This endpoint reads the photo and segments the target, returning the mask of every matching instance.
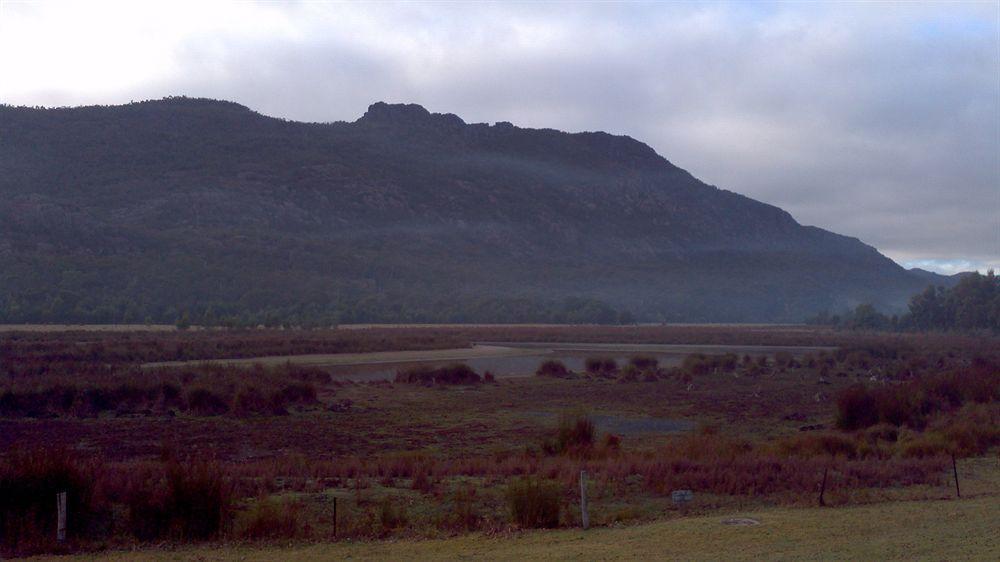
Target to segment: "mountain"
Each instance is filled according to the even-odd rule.
[[[798,223],[782,209],[705,184],[634,139],[599,132],[570,134],[553,130],[520,128],[508,123],[468,124],[455,115],[431,113],[419,106],[376,103],[355,123],[302,123],[270,118],[231,102],[177,97],[126,105],[65,108],[0,107],[0,322],[73,322],[172,321],[187,313],[196,321],[614,321],[626,318],[654,321],[796,321],[815,313],[870,302],[892,310],[934,279],[907,271],[859,240]]]

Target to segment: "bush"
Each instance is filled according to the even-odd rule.
[[[604,437],[602,441],[602,447],[607,451],[619,451],[621,448],[621,437],[615,434],[607,433]]]
[[[523,528],[553,528],[558,526],[561,496],[558,485],[531,478],[527,478],[510,483],[507,493],[507,497],[513,522]]]
[[[304,534],[302,513],[303,505],[300,501],[288,502],[282,502],[269,498],[264,497],[257,500],[254,505],[237,519],[236,526],[236,535],[241,538],[254,540],[284,538],[290,539],[299,537]]]
[[[282,407],[289,405],[309,405],[314,404],[317,400],[317,395],[315,387],[311,384],[305,383],[288,384],[273,394],[273,400]]]
[[[706,355],[699,353],[695,354],[691,354],[685,357],[682,363],[682,368],[693,375],[703,375],[709,373],[712,367],[712,365],[709,359]]]
[[[404,506],[396,506],[391,502],[389,498],[384,498],[379,505],[379,522],[383,531],[390,531],[405,526],[409,520]]]
[[[238,416],[247,416],[286,413],[281,403],[267,397],[255,387],[250,387],[239,390],[233,402],[232,413]]]
[[[212,416],[224,414],[228,411],[228,406],[227,402],[223,397],[208,389],[202,388],[190,390],[187,397],[188,410],[196,415],[201,416]]]
[[[775,365],[781,368],[786,368],[792,365],[794,360],[792,355],[789,353],[784,351],[780,351],[775,353],[774,357]]]
[[[233,489],[225,480],[221,470],[216,463],[167,460],[162,476],[155,475],[129,491],[127,502],[129,509],[129,526],[132,534],[141,540],[147,541],[164,539],[187,540],[204,540],[218,536],[230,518],[234,501]]]
[[[601,376],[612,376],[617,372],[618,368],[617,362],[612,358],[608,358],[590,357],[585,360],[585,368],[588,373]]]
[[[557,447],[559,452],[565,452],[573,450],[585,449],[591,447],[595,441],[596,430],[593,421],[587,416],[583,414],[564,414],[560,416],[557,434]]]
[[[216,464],[203,462],[183,463],[172,461],[167,465],[168,500],[167,507],[183,540],[203,540],[217,536],[231,512],[233,504],[232,491],[228,483],[224,480],[222,472]]]
[[[876,408],[876,401],[874,396],[863,384],[855,384],[843,390],[837,398],[837,408],[836,425],[839,429],[850,431],[870,427],[878,422],[878,412]]]
[[[563,378],[570,377],[572,374],[562,361],[554,360],[546,360],[536,370],[536,376],[541,376]]]
[[[622,383],[631,382],[638,382],[641,373],[640,370],[631,364],[626,364],[619,372],[618,382]]]
[[[1000,372],[994,367],[979,370],[975,368],[969,370],[925,376],[883,388],[869,389],[859,383],[842,391],[837,400],[837,427],[844,430],[864,429],[880,422],[897,426],[906,425],[920,429],[938,413],[954,411],[969,403],[986,403],[995,400],[1000,394]]]
[[[658,358],[647,356],[635,356],[629,359],[629,364],[640,371],[645,371],[656,370],[659,365]]]
[[[412,367],[398,371],[395,378],[395,382],[414,384],[445,384],[450,385],[473,384],[481,382],[481,378],[472,368],[465,364],[454,364],[436,368],[421,366]]]

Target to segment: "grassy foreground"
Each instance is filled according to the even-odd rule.
[[[902,502],[842,508],[780,508],[759,510],[735,516],[756,518],[761,524],[754,526],[732,526],[721,523],[729,517],[719,515],[684,518],[621,528],[527,532],[509,537],[465,536],[453,539],[387,542],[319,544],[287,547],[219,546],[187,549],[105,553],[108,560],[317,560],[340,559],[362,560],[469,559],[536,560],[584,559],[589,560],[678,559],[690,560],[775,559],[883,560],[900,559],[995,560],[1000,552],[1000,501],[995,495],[973,499]]]

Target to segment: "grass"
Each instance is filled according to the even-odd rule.
[[[545,560],[591,559],[597,560],[672,559],[697,560],[765,559],[770,560],[957,560],[994,559],[1000,546],[1000,531],[994,526],[1000,515],[1000,504],[995,497],[895,503],[838,508],[771,508],[742,513],[681,518],[619,528],[523,532],[507,536],[470,535],[442,540],[405,540],[388,542],[315,544],[285,547],[223,546],[104,553],[105,560],[271,560],[278,559],[313,560],[341,559],[364,560],[420,559],[424,560],[475,559]],[[754,518],[761,523],[755,526],[729,526],[721,522],[730,517]]]
[[[591,521],[595,529],[643,524],[687,525],[663,517],[705,518],[739,510],[773,515],[778,508],[815,506],[820,479],[830,470],[825,500],[833,509],[914,500],[933,502],[951,496],[950,461],[929,439],[956,442],[996,426],[1000,411],[995,392],[986,403],[961,406],[947,384],[934,394],[950,398],[926,426],[897,428],[886,423],[852,433],[833,431],[839,393],[859,382],[878,388],[908,388],[912,381],[970,369],[987,345],[941,336],[920,343],[890,340],[873,346],[860,334],[849,347],[801,355],[691,359],[690,369],[670,365],[656,370],[656,376],[511,377],[493,384],[417,385],[388,382],[345,383],[314,367],[280,365],[269,368],[226,365],[139,369],[145,361],[315,353],[344,358],[356,353],[439,355],[464,344],[475,330],[433,331],[423,333],[354,330],[318,332],[206,332],[203,340],[176,333],[154,337],[144,334],[0,337],[0,363],[9,367],[0,379],[0,465],[18,447],[29,451],[42,444],[68,451],[96,473],[94,497],[108,526],[95,529],[63,552],[108,548],[187,548],[184,537],[159,544],[122,526],[133,522],[132,492],[164,480],[163,453],[215,462],[235,493],[233,525],[207,539],[231,547],[244,539],[328,542],[332,536],[331,499],[339,496],[340,541],[363,541],[376,556],[390,545],[370,540],[393,538],[419,549],[457,533],[472,533],[469,544],[491,543],[480,534],[512,538],[510,557],[517,557],[517,545],[535,535],[514,533],[505,494],[511,481],[528,476],[559,486],[558,528],[568,531],[580,522],[576,502],[579,470],[587,470]],[[985,457],[958,460],[963,492],[973,498],[996,494],[1000,473],[994,449]],[[579,411],[593,421],[586,446],[547,447],[559,437],[558,412]],[[194,408],[199,388],[220,398],[227,412]],[[670,501],[671,490],[695,489],[697,500],[680,511]],[[599,340],[611,334],[570,327],[564,341]],[[525,341],[541,332],[495,329]],[[334,557],[358,554],[342,546],[326,546]],[[987,380],[1000,376],[1000,361],[994,359]],[[635,341],[658,335],[640,330],[632,334]],[[289,407],[272,408],[274,396],[287,400]],[[19,553],[61,551],[53,546]],[[627,538],[636,526],[614,531]],[[1000,445],[993,432],[985,447]],[[241,542],[237,551],[258,552]]]

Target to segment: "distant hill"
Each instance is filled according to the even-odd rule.
[[[376,103],[355,123],[310,124],[265,117],[235,103],[202,99],[172,98],[119,106],[46,109],[2,106],[0,115],[0,322],[172,322],[187,313],[193,321],[290,322],[371,321],[797,321],[822,310],[840,310],[866,301],[891,310],[931,283],[947,283],[946,277],[905,270],[861,241],[798,223],[783,209],[705,184],[630,137],[520,128],[509,123],[467,124],[456,115],[431,113],[419,106]]]

